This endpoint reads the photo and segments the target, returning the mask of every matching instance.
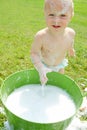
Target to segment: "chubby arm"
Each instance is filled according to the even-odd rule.
[[[32,62],[33,63],[37,71],[39,72],[41,84],[45,84],[47,81],[48,80],[46,76],[46,73],[51,71],[51,70],[46,68],[42,62],[42,61],[41,57],[42,59],[41,55],[42,41],[41,35],[40,34],[36,34],[34,41],[31,48],[31,55],[30,53]]]
[[[68,52],[69,56],[75,56],[74,43],[75,31],[74,30],[70,30],[69,34],[70,38],[70,44],[68,50]]]
[[[36,34],[34,41],[31,48],[31,54],[30,52],[32,62],[37,70],[37,71],[41,70],[39,69],[43,67],[43,65],[41,61],[41,53],[42,43],[41,36],[38,34]]]

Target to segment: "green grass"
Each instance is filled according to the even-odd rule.
[[[34,38],[34,36],[38,30],[39,30],[45,27],[44,15],[43,6],[44,0],[14,0],[16,1],[11,0],[5,1],[7,0],[1,0],[0,3],[0,76],[3,80],[4,79],[9,75],[17,71],[25,69],[29,69],[33,66],[30,59],[30,48]],[[66,68],[65,73],[66,74],[72,78],[78,83],[81,88],[83,88],[87,87],[87,28],[87,15],[86,11],[87,5],[87,1],[85,0],[74,0],[75,10],[75,15],[72,20],[69,26],[73,28],[76,32],[75,42],[76,58],[69,58],[69,66]],[[0,119],[0,122],[2,122],[2,119]],[[1,80],[0,82],[1,84]]]
[[[11,0],[7,1],[1,1],[0,8],[0,29],[0,62],[1,60],[0,69],[0,76],[3,78],[16,71],[22,69],[30,68],[31,67],[30,54],[30,47],[35,34],[38,30],[44,27],[43,22],[44,24],[43,9],[43,1],[40,1],[34,2],[34,0],[30,1],[22,0],[24,1],[19,0],[15,0],[15,2],[14,2]]]

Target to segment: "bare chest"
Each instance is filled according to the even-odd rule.
[[[65,52],[67,50],[68,46],[67,40],[61,40],[63,39],[55,40],[51,40],[53,39],[49,40],[50,39],[47,40],[43,43],[42,50],[42,51],[52,53],[58,53]]]

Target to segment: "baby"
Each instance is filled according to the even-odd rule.
[[[32,45],[31,52],[31,58],[34,65],[38,72],[39,72],[40,78],[41,83],[44,84],[48,81],[46,74],[49,72],[53,71],[58,72],[64,74],[64,67],[68,65],[68,60],[65,58],[68,51],[69,56],[75,56],[75,53],[73,45],[74,43],[75,31],[72,29],[68,27],[67,27],[71,19],[74,14],[73,4],[72,0],[45,0],[45,5],[44,10],[45,18],[47,26],[47,27],[37,32],[36,36],[35,37],[34,41]]]

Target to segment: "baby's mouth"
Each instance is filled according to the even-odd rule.
[[[55,27],[56,29],[62,27],[60,26],[52,25],[54,29]]]

